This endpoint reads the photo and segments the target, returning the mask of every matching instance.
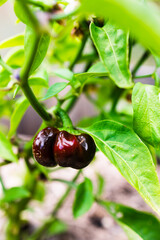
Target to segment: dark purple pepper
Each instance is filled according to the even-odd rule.
[[[88,134],[74,135],[71,134],[65,131],[62,131],[57,134],[55,142],[53,146],[53,150],[54,158],[58,165],[62,166],[63,167],[71,167],[77,169],[81,169],[87,166],[92,160],[95,154],[96,148],[95,144],[93,140]]]
[[[52,148],[53,150],[54,141],[55,143],[56,136],[59,131],[56,128],[48,127],[39,132],[36,136],[34,140],[32,148],[33,152],[33,155],[37,162],[42,165],[48,167],[53,167],[57,165],[54,159],[53,153]]]

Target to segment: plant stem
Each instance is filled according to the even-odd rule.
[[[100,114],[103,114],[104,112],[104,110],[102,106],[94,99],[86,92],[85,95],[88,100],[99,110],[100,110]]]
[[[81,7],[78,7],[76,8],[72,11],[67,13],[63,13],[53,14],[50,19],[53,20],[57,21],[55,20],[61,20],[72,16],[78,13],[78,12],[80,8]]]
[[[88,38],[88,34],[86,34],[83,39],[81,45],[81,46],[78,52],[76,57],[69,67],[70,70],[73,70],[74,67],[76,63],[77,63],[81,56],[83,51]],[[77,100],[77,97],[76,96],[72,96],[67,102],[65,106],[63,108],[64,111],[68,113],[71,111]],[[87,71],[90,66],[91,63],[88,64],[87,62],[86,69],[85,67],[86,71]]]
[[[52,216],[55,216],[56,215],[58,211],[61,207],[69,194],[72,189],[72,188],[73,187],[69,186],[68,187],[63,195],[57,203],[52,213]],[[72,182],[75,183],[81,173],[81,171],[80,169],[73,179]]]
[[[82,55],[78,61],[78,63],[80,63],[86,61],[93,61],[97,60],[97,54],[95,53],[88,53],[90,54],[86,54]]]
[[[40,36],[38,32],[37,34],[37,28],[36,30],[37,25],[39,28],[39,24],[33,14],[28,7],[24,2],[24,0],[20,2],[23,9],[25,9],[26,14],[31,20],[33,24],[32,24],[35,30],[36,29],[34,34],[33,39],[30,44],[30,48],[24,64],[21,70],[20,75],[20,81],[21,79],[20,85],[24,94],[29,101],[32,106],[35,110],[42,118],[42,119],[46,121],[50,121],[51,120],[51,116],[43,107],[39,102],[35,96],[33,92],[28,83],[28,79],[32,65],[34,61],[35,56],[37,51],[37,47],[39,43],[40,39]]]
[[[14,163],[7,160],[6,160],[0,163],[0,167],[10,164]]]
[[[153,77],[155,81],[155,86],[159,88],[160,86],[160,79],[157,72],[154,72],[153,75]]]
[[[60,108],[56,108],[54,112],[55,112],[55,114],[59,116],[62,122],[64,127],[73,128],[73,125],[71,120],[66,112],[65,110],[64,112],[64,110]]]
[[[130,63],[132,51],[132,40],[129,36],[129,52],[128,56],[129,62]]]
[[[32,90],[28,84],[28,82],[24,83],[26,84],[21,85],[21,87],[26,97],[29,101],[32,106],[35,110],[41,117],[44,121],[49,121],[47,122],[51,121],[52,117],[51,116],[43,107],[39,102],[35,96]]]
[[[32,5],[35,6],[39,7],[46,11],[48,11],[52,9],[53,8],[53,4],[48,5],[46,4],[45,3],[45,2],[42,4],[37,1],[38,2],[36,2],[32,0],[27,0],[27,3]]]
[[[69,69],[72,70],[73,70],[73,69],[75,65],[78,61],[81,56],[81,55],[83,51],[88,38],[88,34],[85,34],[82,40],[82,42],[79,50],[77,55],[76,56],[76,57],[72,63],[70,64]]]
[[[112,105],[111,112],[114,112],[115,110],[120,97],[121,97],[122,92],[123,94],[124,89],[119,89],[121,88],[116,87],[116,91],[114,93],[114,100]]]
[[[26,82],[28,82],[28,79],[32,65],[34,61],[35,56],[37,51],[37,47],[39,43],[40,39],[40,35],[39,37],[35,32],[33,38],[33,39],[30,44],[30,48],[28,54],[26,58],[23,66],[20,73],[21,84],[22,86],[25,85]]]
[[[42,239],[42,238],[51,222],[55,221],[52,219],[54,218],[50,219],[46,221],[45,222],[42,226],[41,226],[30,236],[25,240],[38,240]]]
[[[63,108],[65,112],[66,111],[68,114],[72,109],[77,100],[77,98],[78,97],[74,96],[70,98],[67,102]]]
[[[147,74],[149,75],[136,76],[135,75],[134,79],[146,78],[148,78],[152,77],[152,74]]]
[[[0,181],[2,188],[3,192],[7,191],[6,190],[2,177],[0,175]]]
[[[150,53],[148,50],[144,52],[144,53],[135,66],[132,72],[132,74],[133,78],[134,78],[137,72],[146,59],[149,57]]]
[[[50,181],[54,181],[64,183],[70,186],[71,186],[71,187],[76,189],[77,185],[73,182],[62,179],[56,178],[52,178],[54,179],[49,179]]]
[[[66,104],[65,102],[65,106],[63,108],[68,114],[72,109],[78,98],[77,96],[73,96],[68,99],[66,100],[68,100]],[[91,61],[87,62],[87,63],[84,69],[84,73],[85,71],[86,73],[91,66],[93,62],[94,61]],[[61,102],[64,103],[64,102],[65,101]]]
[[[87,72],[88,70],[92,65],[93,61],[91,59],[86,65],[84,69],[84,72]]]
[[[31,23],[32,28],[34,28],[35,32],[38,32],[40,30],[40,26],[38,21],[34,14],[33,13],[28,6],[26,2],[26,0],[20,0],[22,1],[18,1],[18,2],[20,6],[22,10],[23,8],[23,13],[24,11],[26,15],[29,20],[30,25]]]
[[[142,56],[138,62],[137,63],[132,72],[133,79],[134,78],[141,78],[150,77],[153,75],[140,76],[136,77],[135,75],[140,67],[147,58],[149,57],[150,53],[149,51],[146,51]],[[114,112],[120,97],[121,97],[122,93],[123,93],[124,89],[121,89],[116,87],[116,90],[113,103],[112,105],[111,112]]]
[[[7,70],[8,73],[13,74],[13,69],[9,66],[2,60],[1,55],[0,57],[0,65],[6,70]]]
[[[132,50],[132,49],[135,44],[135,40],[132,40],[134,39],[129,36],[129,58],[128,56],[129,60],[129,64],[131,60]]]
[[[37,229],[32,235],[33,236],[30,236],[28,240],[40,240],[38,239],[42,238],[46,231],[50,223],[54,221],[52,220],[56,217],[55,216],[58,212],[58,211],[61,207],[69,194],[73,187],[71,184],[69,187],[68,185],[68,187],[63,195],[57,203],[54,209],[53,210],[52,215],[48,220],[44,222],[44,224]],[[81,172],[81,170],[79,170],[75,176],[72,181],[72,184],[76,184],[75,183],[79,176]]]

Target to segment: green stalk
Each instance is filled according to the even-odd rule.
[[[84,71],[85,72],[89,71],[88,70],[92,65],[93,61],[91,59],[86,65]]]
[[[3,192],[7,191],[6,190],[2,177],[0,175],[0,181],[2,188]]]
[[[149,57],[150,53],[149,51],[146,51],[139,60],[134,68],[132,72],[132,77],[135,78],[141,78],[141,76],[137,77],[135,76],[137,72],[146,59]],[[116,107],[119,100],[119,99],[124,91],[124,89],[116,88],[116,90],[113,103],[112,105],[111,112],[114,112]],[[147,75],[144,77],[151,77],[151,75]],[[142,77],[143,79],[143,76]]]
[[[135,40],[133,40],[129,35],[129,58],[128,56],[129,60],[129,64],[131,60],[132,50],[132,49],[135,44]]]
[[[30,174],[30,179],[31,183],[26,182],[26,184],[24,181],[24,186],[29,190],[31,194],[30,196],[20,200],[18,203],[15,201],[9,204],[7,209],[6,210],[6,214],[9,220],[8,225],[6,229],[6,240],[15,240],[22,239],[22,236],[21,236],[23,232],[22,231],[23,222],[21,216],[22,211],[24,211],[27,207],[33,196],[36,189],[37,183],[36,178],[34,174],[34,169],[29,166],[29,162],[28,161],[29,159],[30,158],[26,158],[25,160],[27,164],[28,169]],[[32,178],[32,182],[31,180]]]
[[[77,98],[78,97],[74,96],[70,98],[67,102],[63,108],[68,114],[70,111],[71,111],[77,100]]]
[[[63,108],[68,114],[70,112],[77,101],[78,97],[77,99],[77,96],[72,96],[67,102]],[[89,62],[88,61],[84,69],[84,73],[85,71],[86,73],[91,66],[93,62],[91,59]],[[82,55],[82,52],[81,53]],[[78,62],[78,59],[77,60]]]
[[[116,108],[118,102],[121,96],[124,91],[124,89],[119,89],[121,88],[116,87],[116,89],[114,93],[114,100],[112,105],[111,112],[114,112]]]
[[[51,181],[59,182],[67,184],[68,186],[72,186],[71,187],[76,189],[77,187],[77,186],[74,182],[68,181],[64,179],[54,178],[48,179]]]
[[[59,116],[63,124],[63,127],[69,128],[73,128],[73,125],[71,120],[66,112],[65,110],[64,112],[64,110],[60,108],[56,108],[54,112],[57,116]]]
[[[39,102],[35,96],[33,92],[28,83],[27,81],[25,84],[21,85],[22,90],[26,97],[29,101],[32,106],[35,110],[41,117],[43,120],[48,122],[52,120],[52,117],[51,116],[44,108]]]
[[[25,85],[26,82],[28,82],[28,80],[31,68],[34,61],[34,60],[37,50],[38,45],[40,40],[40,36],[35,33],[37,32],[35,32],[33,40],[29,43],[30,45],[30,47],[28,55],[26,58],[23,66],[20,73],[21,84],[22,86]]]
[[[152,74],[147,74],[149,75],[136,76],[135,75],[134,79],[147,78],[151,78],[152,76]]]
[[[32,0],[27,0],[27,3],[32,5],[38,7],[42,8],[44,11],[48,11],[52,9],[53,8],[53,4],[47,5],[47,3],[46,5],[44,1],[43,5],[37,1],[38,2],[36,2]]]
[[[81,46],[78,52],[76,57],[72,63],[70,64],[69,69],[72,70],[73,70],[73,69],[75,65],[79,60],[81,56],[83,51],[88,38],[88,35],[86,34],[83,39],[81,45]],[[73,96],[69,99],[67,99],[67,101],[64,106],[63,109],[64,111],[68,113],[69,112],[71,111],[77,100],[77,96]],[[92,63],[91,62],[91,60],[89,64],[87,63],[85,70],[86,68],[86,72]],[[62,105],[64,102],[65,101],[62,101]]]
[[[67,13],[63,13],[53,14],[50,19],[55,21],[64,19],[72,16],[76,14],[77,14],[80,9],[80,7],[75,8],[73,11]]]
[[[152,76],[154,78],[155,82],[155,86],[159,88],[160,86],[160,79],[157,72],[154,72]]]
[[[68,187],[63,195],[57,203],[52,213],[52,216],[55,216],[60,208],[61,208],[64,202],[71,191],[72,190],[72,186],[68,186]],[[73,179],[72,182],[75,183],[81,173],[81,170],[79,170]]]
[[[4,161],[0,163],[0,167],[13,163],[14,162],[7,161],[9,160],[4,160]]]
[[[80,58],[83,51],[88,38],[88,34],[85,34],[82,40],[82,42],[79,50],[76,56],[76,57],[72,63],[70,64],[69,69],[72,70],[73,70],[73,69],[75,65],[78,61]]]
[[[150,53],[148,50],[144,52],[144,53],[135,66],[132,72],[132,74],[133,78],[134,78],[137,72],[141,66],[150,55]]]
[[[45,233],[47,228],[52,221],[53,223],[53,221],[59,210],[62,206],[64,203],[64,202],[71,191],[73,187],[71,184],[70,186],[68,186],[65,192],[59,200],[55,206],[55,207],[52,212],[52,216],[46,221],[45,221],[43,225],[34,232],[32,236],[30,236],[28,240],[40,240],[38,239],[42,238]],[[78,178],[81,173],[81,170],[79,170],[75,176],[72,181],[73,184],[75,184]]]
[[[13,69],[9,66],[2,60],[1,55],[0,57],[0,65],[6,70],[7,70],[8,73],[13,74]]]
[[[39,43],[40,39],[40,36],[38,32],[37,34],[37,30],[36,28],[39,27],[39,24],[38,24],[36,19],[33,14],[28,7],[24,2],[24,0],[21,3],[22,8],[25,9],[26,13],[26,15],[28,15],[32,21],[32,22],[34,29],[36,29],[35,32],[33,40],[31,42],[30,50],[23,66],[20,73],[20,80],[21,78],[20,85],[21,87],[23,92],[30,103],[35,110],[41,117],[44,121],[49,121],[52,119],[51,116],[44,108],[39,102],[35,95],[34,94],[28,83],[28,80],[31,68],[34,61],[35,56],[37,51],[37,47]]]
[[[35,31],[36,32],[38,32],[40,29],[40,25],[37,19],[27,4],[26,0],[16,0],[18,1],[20,6],[21,6],[21,9],[23,9],[23,13],[24,11],[27,17],[30,21],[30,23],[32,27]]]

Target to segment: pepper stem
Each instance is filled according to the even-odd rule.
[[[59,116],[62,122],[63,126],[63,127],[67,128],[71,128],[72,130],[73,126],[72,121],[71,120],[67,113],[62,109],[60,108],[55,108],[54,113],[58,116]]]

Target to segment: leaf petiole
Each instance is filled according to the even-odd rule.
[[[4,62],[1,56],[0,57],[0,65],[6,70],[7,70],[8,73],[13,74],[13,69]]]

